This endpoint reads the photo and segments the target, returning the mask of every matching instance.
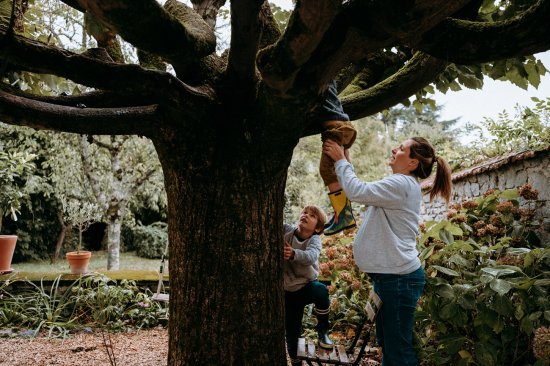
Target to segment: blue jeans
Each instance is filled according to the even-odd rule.
[[[412,343],[413,335],[414,317],[418,301],[422,293],[425,282],[424,272],[421,266],[418,270],[406,275],[386,274],[369,274],[373,282],[374,290],[379,296],[383,303],[382,307],[376,318],[376,338],[383,351],[382,366],[415,366],[419,365],[416,352]]]

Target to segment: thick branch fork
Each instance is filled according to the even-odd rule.
[[[78,0],[79,5],[88,11],[109,26],[129,42],[141,49],[159,55],[171,62],[181,62],[186,59],[199,59],[214,52],[216,40],[213,30],[194,10],[174,0],[168,0],[165,6],[173,8],[177,7],[177,18],[164,9],[154,0]],[[134,14],[141,14],[138,19]]]
[[[294,79],[299,70],[310,58],[319,45],[325,33],[332,23],[339,10],[341,1],[337,0],[303,0],[298,3],[289,21],[289,25],[280,40],[272,46],[268,47],[261,52],[258,59],[258,66],[260,70],[265,84],[278,91],[285,92],[293,86]]]

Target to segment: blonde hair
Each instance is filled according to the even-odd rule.
[[[449,202],[452,191],[451,170],[447,162],[442,158],[435,155],[435,150],[429,141],[421,137],[413,137],[409,139],[413,141],[410,147],[410,158],[417,159],[419,162],[418,167],[411,173],[420,179],[424,179],[430,176],[434,165],[437,161],[436,173],[433,185],[429,191],[430,197],[430,201],[437,195],[441,196],[447,202]]]
[[[318,234],[322,234],[324,230],[324,227],[327,221],[327,216],[325,212],[321,207],[314,205],[308,205],[303,208],[302,212],[305,212],[313,214],[317,219],[317,224],[315,229],[317,230]]]

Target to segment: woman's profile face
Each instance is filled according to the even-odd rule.
[[[410,158],[410,147],[414,140],[408,139],[403,142],[400,146],[395,148],[391,150],[392,154],[389,163],[393,173],[399,173],[409,175],[415,170],[418,165],[418,160]]]

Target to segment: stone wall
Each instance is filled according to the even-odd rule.
[[[537,217],[542,221],[540,235],[543,243],[550,245],[550,148],[545,150],[536,152],[528,151],[508,155],[491,159],[478,166],[453,174],[453,193],[452,202],[459,202],[480,196],[489,189],[494,188],[501,190],[515,188],[527,183],[539,191],[539,198],[536,204]],[[429,196],[425,195],[421,215],[424,220],[444,219],[447,208],[444,202],[438,199],[430,203]],[[428,189],[433,182],[429,179],[422,182],[423,189]]]

